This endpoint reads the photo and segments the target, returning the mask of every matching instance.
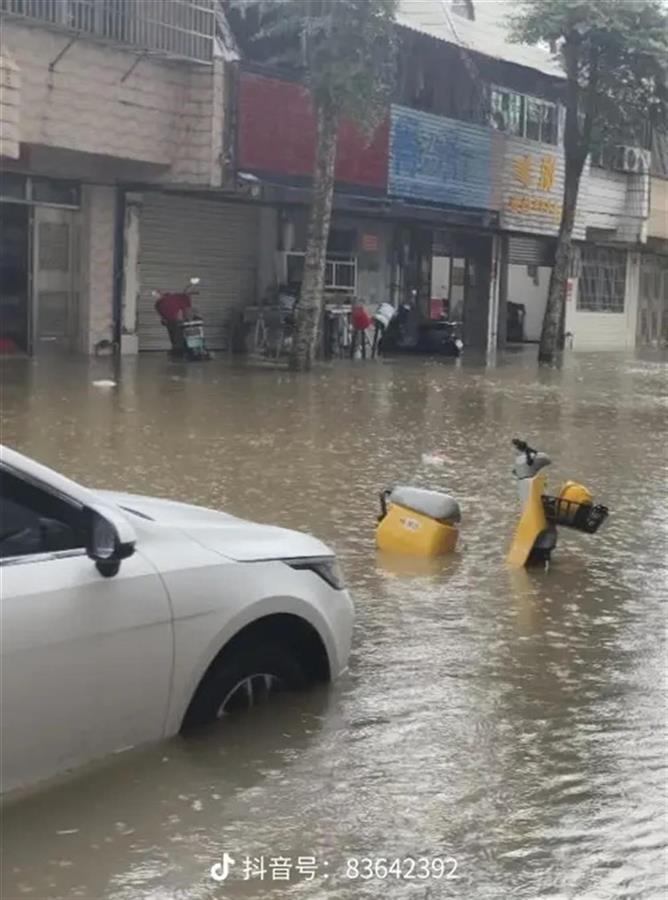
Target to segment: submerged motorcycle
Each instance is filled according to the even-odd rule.
[[[557,543],[558,527],[564,527],[590,534],[596,533],[610,513],[607,507],[593,502],[593,494],[583,485],[574,481],[566,481],[556,496],[547,494],[546,476],[543,470],[552,463],[548,455],[531,447],[523,440],[515,439],[511,442],[518,452],[512,472],[517,480],[521,514],[507,560],[512,567],[522,567],[536,563],[547,565]]]
[[[444,316],[438,319],[422,320],[417,310],[417,291],[412,290],[410,302],[402,304],[387,324],[382,337],[382,351],[388,353],[406,353],[458,357],[462,354],[464,347],[461,335],[461,323],[446,320]]]
[[[461,336],[461,323],[444,320],[435,320],[420,323],[412,329],[405,326],[405,317],[402,321],[402,308],[388,326],[382,340],[382,351],[390,354],[401,353],[443,356],[456,358],[462,355],[464,346]]]
[[[427,558],[435,558],[454,551],[458,540],[461,517],[460,507],[454,497],[446,493],[405,485],[381,492],[380,496],[381,510],[376,531],[376,543],[378,550]]]
[[[557,495],[548,494],[544,469],[551,464],[550,457],[516,438],[512,443],[518,451],[513,470],[518,485],[521,513],[507,560],[512,567],[523,567],[536,563],[547,566],[557,542],[559,526],[591,534],[595,534],[609,515],[607,506],[594,503],[592,493],[583,485],[574,481],[565,481]],[[434,558],[451,553],[456,548],[461,518],[459,504],[450,494],[403,485],[381,493],[381,510],[376,531],[376,543],[379,550],[416,557]]]

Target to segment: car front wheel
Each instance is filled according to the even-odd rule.
[[[303,688],[308,682],[300,663],[283,646],[257,645],[252,647],[238,647],[229,653],[225,653],[215,662],[196,692],[184,719],[182,730],[187,732],[239,711],[266,702],[270,696],[278,692]]]

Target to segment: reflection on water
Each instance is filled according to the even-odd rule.
[[[664,611],[667,544],[665,422],[668,392],[662,361],[609,355],[573,356],[562,371],[537,370],[529,353],[489,368],[415,360],[337,365],[305,377],[212,364],[196,367],[154,358],[126,362],[116,373],[105,362],[9,363],[3,368],[3,441],[89,484],[179,498],[314,532],[337,548],[357,600],[358,622],[350,674],[332,690],[281,699],[276,706],[221,732],[128,754],[4,809],[3,896],[114,898],[307,897],[626,898],[665,896],[666,735]],[[609,522],[597,537],[563,534],[550,571],[510,572],[502,565],[516,511],[509,439],[518,434],[552,455],[551,480],[578,477],[613,509]],[[457,554],[438,565],[417,565],[376,555],[373,533],[380,489],[401,479],[450,490],[462,505],[463,524]],[[328,879],[213,883],[207,871],[227,851],[237,855],[317,856]],[[345,859],[354,856],[456,856],[459,882],[346,881]],[[424,465],[423,454],[444,458],[441,466]],[[112,377],[116,387],[98,388],[92,381]]]

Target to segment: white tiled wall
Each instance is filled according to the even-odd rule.
[[[616,230],[619,218],[624,215],[626,194],[627,176],[623,173],[606,170],[596,167],[591,167],[589,175],[589,188],[585,203],[586,223],[587,227],[608,230]]]
[[[641,256],[637,252],[628,252],[627,257],[625,307],[622,313],[581,311],[577,309],[577,287],[567,305],[566,330],[572,333],[574,350],[620,350],[635,347],[640,269],[639,261]]]
[[[585,223],[587,227],[611,232],[610,237],[616,241],[633,243],[644,238],[644,228],[648,213],[648,199],[649,183],[647,174],[630,174],[592,167],[589,174],[587,194],[584,199]]]
[[[131,73],[138,54],[80,38],[56,61],[70,40],[70,35],[10,22],[3,22],[3,52],[9,55],[18,68],[20,76],[20,140],[25,144],[50,147],[151,164],[155,168],[155,177],[201,184],[220,183],[219,173],[211,168],[220,166],[218,136],[222,135],[222,62],[209,66],[199,66],[142,58]],[[214,70],[221,81],[221,85],[214,85]]]

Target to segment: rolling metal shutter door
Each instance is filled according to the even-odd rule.
[[[554,254],[555,244],[554,240],[537,237],[520,235],[511,235],[508,240],[508,260],[509,264],[544,266],[551,267],[554,263]]]
[[[202,278],[193,303],[204,319],[207,345],[212,349],[226,349],[229,344],[229,323],[235,312],[255,299],[258,228],[258,210],[254,206],[158,193],[144,192],[141,212],[139,258],[141,291],[138,306],[138,334],[140,351],[169,349],[168,336],[154,309],[155,298],[151,296],[152,290],[177,291],[183,288],[191,275]]]

